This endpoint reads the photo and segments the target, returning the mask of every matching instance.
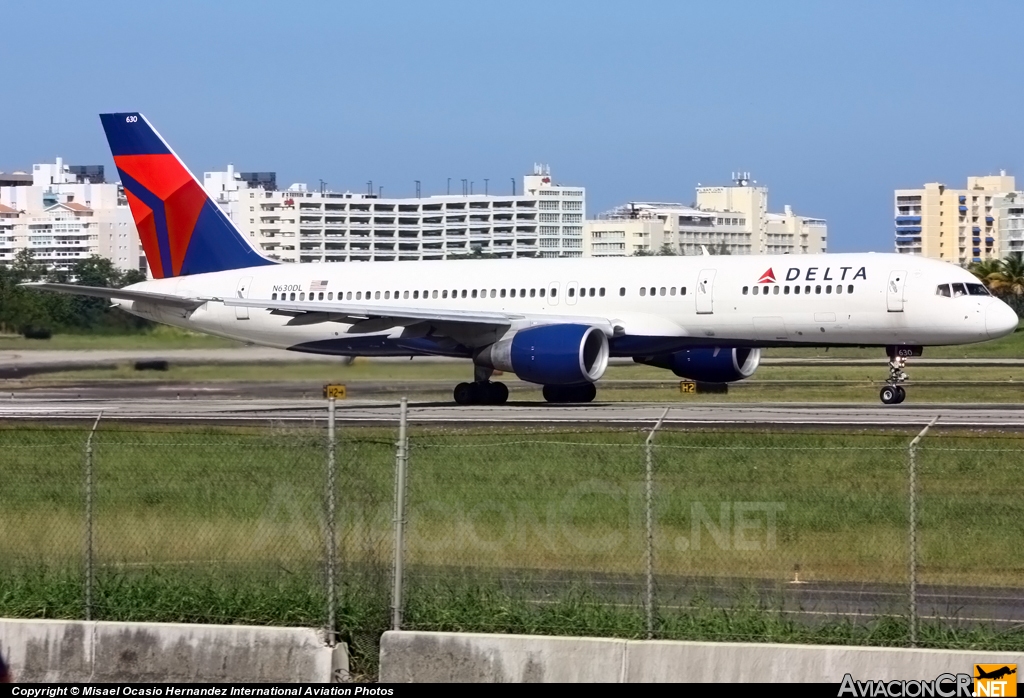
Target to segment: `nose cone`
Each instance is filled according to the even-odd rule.
[[[1019,320],[1015,311],[1008,305],[1002,301],[997,299],[993,299],[986,312],[986,332],[990,338],[997,338],[1010,334],[1017,328]]]

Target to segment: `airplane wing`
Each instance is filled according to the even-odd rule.
[[[588,324],[599,328],[609,336],[621,335],[621,329],[609,318],[484,311],[480,310],[443,310],[401,306],[313,301],[286,301],[209,297],[184,297],[145,291],[42,282],[26,282],[19,285],[46,291],[103,298],[137,301],[192,311],[209,302],[220,302],[227,306],[269,310],[273,314],[291,316],[290,325],[306,325],[327,322],[339,322],[353,325],[352,332],[373,332],[395,327],[429,323],[437,325],[453,325],[476,329],[493,329],[564,323]]]
[[[273,314],[293,316],[289,324],[296,325],[330,322],[352,323],[358,328],[372,325],[381,329],[398,326],[405,326],[424,322],[466,324],[491,327],[522,327],[541,324],[574,323],[596,326],[610,336],[616,334],[615,324],[608,318],[468,310],[457,310],[427,309],[415,307],[322,301],[282,301],[230,298],[214,298],[226,306],[270,310]]]
[[[127,300],[144,302],[189,310],[194,310],[211,299],[192,298],[142,291],[70,284],[39,282],[25,282],[18,285],[25,287],[61,293],[111,299]]]

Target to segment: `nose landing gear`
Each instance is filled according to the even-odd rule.
[[[881,389],[879,395],[882,403],[888,405],[902,403],[906,397],[906,391],[900,384],[907,380],[908,376],[905,370],[907,358],[913,356],[921,356],[923,347],[899,346],[888,346],[887,351],[889,358],[889,374],[886,385]]]

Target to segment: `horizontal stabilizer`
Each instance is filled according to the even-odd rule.
[[[110,299],[129,300],[149,303],[188,310],[194,310],[206,303],[207,299],[188,298],[158,293],[101,287],[87,286],[72,284],[37,282],[27,282],[20,285],[25,287],[74,295],[79,295]]]

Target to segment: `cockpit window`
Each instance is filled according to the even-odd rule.
[[[990,295],[987,289],[983,284],[975,283],[968,283],[967,287],[969,295],[976,296],[986,296]]]
[[[949,284],[941,284],[937,287],[936,294],[939,296],[950,297],[951,293]]]
[[[958,297],[967,295],[967,291],[963,283],[954,283],[950,285],[952,286],[953,297]]]

